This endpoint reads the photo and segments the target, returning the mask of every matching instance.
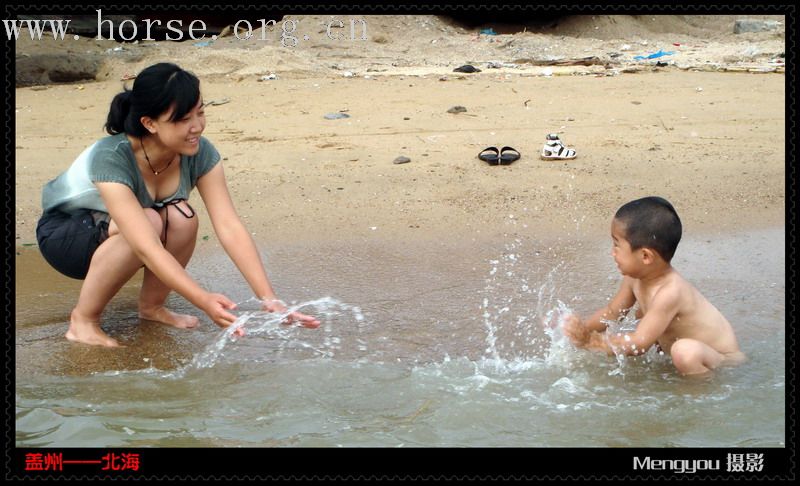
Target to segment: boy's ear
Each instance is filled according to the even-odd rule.
[[[639,250],[643,253],[641,257],[644,264],[651,264],[655,262],[657,255],[652,249],[648,248],[643,248]]]

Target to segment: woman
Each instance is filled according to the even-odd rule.
[[[287,308],[276,298],[253,240],[236,213],[228,191],[219,154],[210,142],[201,136],[206,124],[198,77],[173,64],[161,63],[147,68],[136,77],[132,90],[119,93],[112,102],[105,128],[110,135],[98,141],[84,151],[66,172],[47,184],[43,191],[43,215],[37,226],[37,238],[42,255],[56,269],[68,276],[84,280],[77,305],[71,313],[67,340],[116,347],[119,343],[101,330],[100,319],[103,309],[124,284],[144,265],[145,269],[139,300],[139,317],[183,328],[197,327],[197,317],[174,313],[163,307],[167,296],[172,289],[203,311],[219,326],[228,327],[237,317],[229,312],[236,305],[224,295],[205,291],[184,270],[194,250],[198,228],[198,219],[187,201],[190,191],[197,186],[219,240],[267,311],[284,312]],[[290,322],[296,320],[306,327],[319,327],[319,320],[294,311],[286,318]]]

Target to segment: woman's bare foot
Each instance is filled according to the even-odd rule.
[[[139,311],[139,317],[143,319],[157,322],[173,326],[179,328],[183,328],[188,329],[197,327],[199,323],[199,319],[194,316],[183,314],[179,314],[171,311],[162,306],[151,308],[147,308],[140,306]]]
[[[99,322],[82,318],[73,310],[70,317],[70,325],[65,337],[72,342],[78,342],[93,345],[99,345],[109,347],[116,347],[120,346],[118,342],[103,332],[100,327]]]

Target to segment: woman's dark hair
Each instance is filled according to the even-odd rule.
[[[174,109],[169,120],[174,121],[182,118],[195,107],[200,97],[199,80],[195,75],[171,63],[159,63],[146,68],[136,77],[131,90],[126,89],[114,97],[104,129],[112,135],[124,132],[132,136],[141,137],[148,133],[140,121],[141,117],[147,116],[155,119],[173,107]]]
[[[667,262],[671,261],[682,235],[682,224],[673,206],[666,200],[660,197],[651,196],[632,201],[620,207],[614,218],[625,226],[625,237],[634,251],[640,248],[650,248],[654,250]]]

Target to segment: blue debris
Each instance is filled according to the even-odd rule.
[[[661,50],[658,50],[660,51],[653,53],[646,56],[636,56],[632,59],[637,60],[642,60],[653,59],[668,55],[670,55],[674,54],[674,51],[663,52],[665,51]]]
[[[492,29],[494,28],[485,28],[487,29],[482,29],[480,32],[480,34],[489,35],[499,35]]]

